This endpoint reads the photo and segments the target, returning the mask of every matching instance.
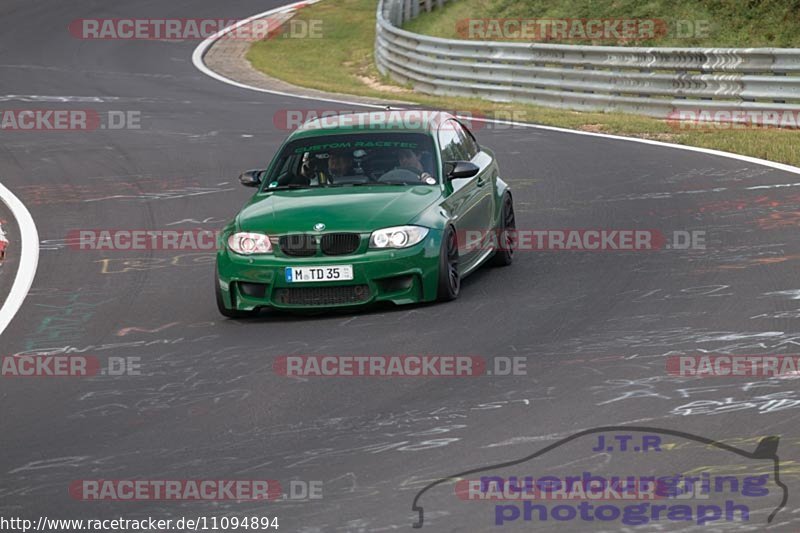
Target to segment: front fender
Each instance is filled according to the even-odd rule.
[[[502,223],[502,216],[503,198],[506,193],[512,196],[512,200],[513,202],[513,197],[511,189],[509,185],[499,177],[497,176],[495,186],[495,205],[496,207],[494,215],[494,224],[495,228],[499,228]]]

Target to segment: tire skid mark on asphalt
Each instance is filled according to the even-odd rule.
[[[87,179],[92,180],[92,184],[77,185],[68,183],[23,185],[18,188],[18,192],[28,205],[47,205],[96,201],[116,197],[124,199],[165,199],[178,198],[183,194],[201,191],[218,192],[231,182],[219,182],[209,186],[193,177],[162,177],[139,174],[123,174],[92,177]],[[136,184],[131,183],[131,178],[139,178]]]
[[[138,73],[127,71],[95,70],[78,70],[77,72],[85,75],[100,76],[114,78],[122,76],[127,77],[135,77],[158,78],[172,79],[176,78],[176,74],[152,73]],[[76,72],[75,68],[69,68],[62,66],[37,65],[27,64],[7,64],[0,64],[0,69],[40,70],[55,72],[74,73]]]
[[[59,301],[57,305],[52,302],[30,304],[39,311],[34,324],[35,330],[24,339],[24,352],[31,352],[41,346],[47,346],[54,342],[79,342],[86,333],[87,327],[93,319],[101,306],[115,301],[115,298],[107,298],[97,301],[89,301],[81,290],[77,290],[70,293],[66,298]]]
[[[216,254],[212,253],[191,252],[183,254],[175,255],[164,258],[142,257],[116,258],[117,257],[103,258],[92,262],[101,265],[100,270],[100,274],[107,275],[113,275],[134,272],[143,272],[166,268],[181,267],[193,267],[206,266],[212,263],[216,260]]]
[[[83,202],[95,202],[111,200],[164,200],[183,199],[193,197],[219,193],[234,191],[238,189],[231,187],[221,187],[226,184],[221,184],[214,187],[189,187],[182,189],[175,189],[157,193],[144,193],[128,195],[122,194],[118,194],[95,198],[88,199],[84,199]]]
[[[147,103],[163,103],[174,104],[179,102],[155,98],[147,97],[122,97],[100,96],[69,96],[47,95],[20,95],[10,94],[8,95],[0,95],[0,102],[9,102],[14,101],[30,103],[116,103],[126,102]]]

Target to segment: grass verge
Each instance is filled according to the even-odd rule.
[[[516,103],[496,103],[478,99],[425,95],[396,84],[381,76],[374,65],[373,52],[375,33],[376,0],[325,0],[300,11],[296,17],[308,21],[321,19],[323,37],[302,39],[276,38],[254,43],[246,56],[254,67],[269,75],[299,86],[339,93],[407,101],[434,108],[470,111],[493,117],[512,117],[516,120],[559,127],[644,138],[726,151],[800,166],[800,131],[773,129],[721,130],[679,130],[665,121],[636,115],[619,113],[583,113]]]
[[[608,39],[579,39],[580,33],[573,33],[571,40],[560,38],[562,34],[551,31],[547,36],[550,43],[676,47],[775,47],[788,48],[797,47],[800,42],[800,0],[649,0],[645,2],[641,0],[548,0],[459,0],[448,4],[442,9],[410,21],[404,28],[410,31],[446,38],[461,38],[455,22],[466,19],[617,19],[655,19],[659,21],[659,31],[653,33],[651,38],[624,41],[612,36]],[[484,37],[483,32],[476,32],[475,37]]]

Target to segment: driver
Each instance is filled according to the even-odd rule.
[[[418,174],[420,180],[428,184],[435,181],[429,173],[425,171],[420,155],[415,151],[408,149],[400,149],[398,152],[398,161],[400,168],[411,170]]]
[[[400,168],[405,168],[417,170],[421,174],[424,170],[419,155],[410,149],[400,149],[398,152],[398,160]]]
[[[328,163],[328,170],[331,180],[334,181],[338,177],[349,176],[353,175],[354,171],[353,169],[354,165],[353,156],[348,152],[333,152],[329,154]]]

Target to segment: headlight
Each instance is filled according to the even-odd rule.
[[[272,248],[268,235],[257,233],[239,232],[232,235],[228,238],[228,245],[229,249],[236,253],[241,255],[266,254],[272,252]]]
[[[379,230],[373,232],[370,239],[370,248],[404,248],[412,246],[422,241],[428,233],[428,228],[417,226],[401,226],[397,227],[392,227]]]

